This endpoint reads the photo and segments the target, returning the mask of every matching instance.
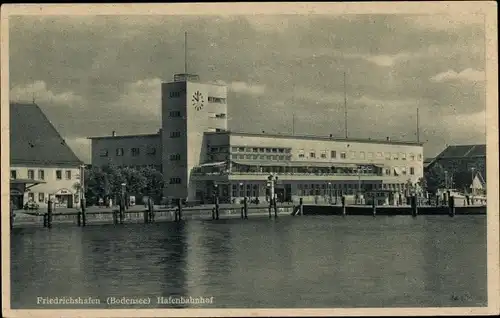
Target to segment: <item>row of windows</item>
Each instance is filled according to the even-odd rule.
[[[130,149],[130,151],[131,155],[135,157],[140,155],[140,148],[135,147]],[[148,155],[155,155],[156,153],[156,148],[152,147],[149,147],[146,151],[147,156]],[[100,157],[108,157],[109,153],[108,149],[101,149],[100,153]],[[117,156],[124,156],[124,148],[117,148],[115,154]]]
[[[42,192],[39,192],[37,198],[38,196],[38,202],[41,203],[47,203],[49,198],[49,196]],[[31,192],[28,192],[28,201],[35,202],[35,193]],[[75,203],[78,203],[79,199],[79,197],[76,193],[73,197]],[[56,195],[55,202],[57,203],[58,201],[57,197]]]
[[[170,111],[169,113],[169,117],[174,117],[172,118],[181,117],[181,112],[179,111]]]
[[[355,190],[361,187],[357,184],[338,184],[334,183],[332,184],[297,184],[297,190],[295,195],[334,195],[337,191],[335,190]],[[242,183],[238,185],[233,183],[231,191],[233,197],[255,197],[260,196],[260,193],[264,193],[262,185],[261,186],[254,184],[253,185],[249,184],[244,185]],[[396,188],[403,189],[405,186],[404,182],[400,184],[372,184],[371,187],[373,190],[396,189]]]
[[[172,184],[181,184],[182,182],[181,178],[175,177],[174,178],[170,178],[170,179],[169,183]]]
[[[181,97],[181,94],[182,93],[173,91],[169,93],[169,97],[172,98],[176,98]]]
[[[28,179],[34,180],[45,180],[45,171],[41,169],[39,169],[37,174],[37,178],[35,179],[35,170],[31,169],[28,169]],[[63,176],[63,170],[56,170],[55,173],[56,180],[62,180]],[[71,180],[72,176],[72,171],[70,170],[66,170],[65,173],[65,179],[67,180]],[[10,178],[13,179],[17,179],[17,171],[15,170],[11,170],[10,174]]]
[[[170,160],[173,161],[177,161],[181,159],[181,155],[179,154],[171,154],[170,156]]]
[[[249,159],[258,160],[256,159],[263,160],[291,160],[291,155],[247,155],[249,154],[244,155],[240,155],[232,154],[230,159]]]
[[[170,133],[170,138],[179,138],[181,136],[181,132],[179,131],[174,131]]]
[[[209,153],[227,153],[229,151],[229,147],[225,146],[221,146],[219,147],[209,147]]]
[[[242,152],[263,153],[289,153],[291,152],[291,148],[273,148],[243,147],[232,147],[231,150],[233,152]]]
[[[422,155],[418,153],[417,157],[413,152],[408,154],[403,152],[393,152],[395,153],[387,152],[368,152],[360,151],[359,154],[355,151],[351,151],[347,152],[343,151],[338,154],[336,150],[331,150],[329,154],[331,159],[337,159],[337,154],[339,159],[359,159],[363,160],[367,159],[370,160],[376,158],[376,159],[397,160],[409,160],[413,161],[417,158],[420,162],[422,159]],[[319,153],[319,158],[324,159],[328,158],[328,150],[324,150]],[[305,158],[305,152],[303,148],[298,151],[298,158]],[[309,158],[316,158],[316,151],[313,150],[309,152]]]
[[[227,104],[226,103],[226,98],[213,97],[209,96],[208,98],[208,102],[213,103]]]

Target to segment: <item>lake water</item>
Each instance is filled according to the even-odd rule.
[[[148,224],[96,225],[83,228],[67,225],[54,225],[53,229],[36,228],[14,229],[11,236],[11,293],[12,308],[165,308],[172,307],[263,308],[386,307],[487,306],[486,249],[486,216],[420,216],[416,218],[405,216],[349,217],[321,216],[287,217],[276,219],[257,218],[246,220],[195,221]],[[100,305],[37,305],[37,297],[58,297],[91,297],[102,300]],[[157,296],[214,297],[211,304],[174,305],[157,303]],[[150,297],[151,304],[133,306],[107,305],[105,299],[112,296],[121,297]]]

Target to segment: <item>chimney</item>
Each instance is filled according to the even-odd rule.
[[[334,136],[331,134],[328,136],[331,138]]]
[[[386,137],[386,141],[390,141],[390,137]]]
[[[112,136],[115,137],[116,135],[116,131],[112,131]]]

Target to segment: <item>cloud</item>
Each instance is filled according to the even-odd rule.
[[[111,109],[115,109],[119,112],[125,112],[129,115],[133,115],[142,118],[159,118],[161,111],[161,86],[162,80],[158,78],[154,78],[150,79],[144,79],[129,83],[125,83],[123,94],[119,97],[120,98],[111,104]]]
[[[476,25],[480,25],[484,23],[484,14],[464,13],[462,14],[436,15],[427,15],[406,17],[405,19],[416,27],[425,29],[444,30],[455,30],[461,27],[468,27]]]
[[[431,81],[436,82],[458,81],[481,82],[485,80],[485,75],[484,71],[475,70],[470,68],[468,68],[458,73],[453,70],[449,70],[435,75],[431,77]]]
[[[397,53],[399,54],[389,55],[381,55],[367,56],[363,56],[364,59],[375,64],[379,66],[385,67],[389,67],[394,65],[398,62],[408,59],[412,57],[412,55],[408,53]],[[414,57],[417,55],[413,55]]]
[[[265,86],[263,85],[251,84],[241,81],[234,81],[230,83],[227,83],[223,81],[220,80],[215,82],[223,85],[227,85],[229,90],[233,92],[238,93],[253,95],[263,95],[265,91]]]
[[[22,102],[31,101],[35,100],[36,103],[43,102],[41,103],[62,104],[67,106],[71,106],[82,102],[83,101],[82,97],[77,95],[70,91],[59,93],[55,93],[47,88],[47,84],[43,81],[35,81],[34,83],[25,85],[19,85],[12,88],[10,92],[10,100]]]
[[[64,135],[63,137],[67,144],[73,151],[77,157],[85,163],[87,164],[91,162],[91,156],[90,152],[91,146],[91,141],[88,139],[84,137],[74,137],[64,138]]]

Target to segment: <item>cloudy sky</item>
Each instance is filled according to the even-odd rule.
[[[184,32],[188,32],[188,71],[198,73],[203,81],[224,81],[229,87],[229,128],[237,131],[291,133],[295,113],[295,134],[344,136],[344,104],[343,73],[346,72],[349,136],[361,138],[386,138],[416,140],[416,108],[420,113],[420,139],[425,142],[425,156],[433,156],[448,144],[485,143],[485,49],[483,17],[376,15],[265,15],[240,16],[17,16],[10,18],[10,100],[30,101],[34,98],[79,157],[88,162],[90,147],[85,137],[110,134],[113,129],[119,134],[153,133],[160,129],[160,82],[173,80],[173,74],[182,72],[184,67]]]

